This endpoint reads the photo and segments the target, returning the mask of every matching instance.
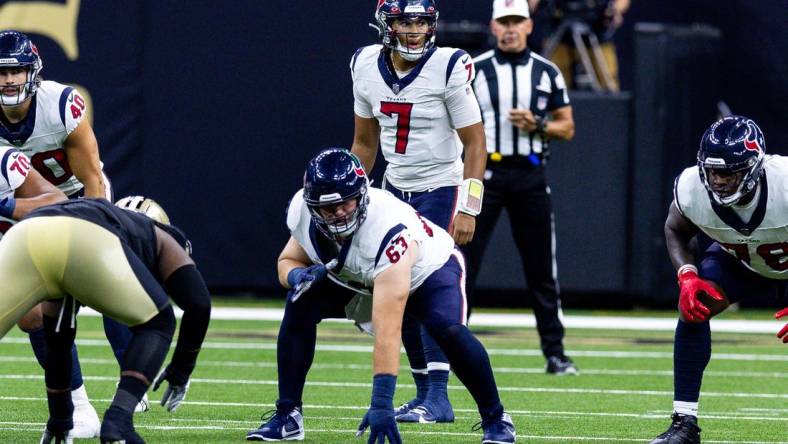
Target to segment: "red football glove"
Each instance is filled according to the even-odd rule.
[[[679,309],[685,321],[690,322],[702,322],[707,320],[711,310],[698,300],[698,294],[702,292],[707,294],[714,299],[720,301],[724,299],[722,295],[709,282],[698,277],[697,270],[694,266],[689,266],[685,265],[679,269],[678,282],[680,288]]]
[[[777,333],[777,338],[782,338],[782,343],[788,343],[788,323]],[[775,314],[775,319],[779,319],[785,316],[788,316],[788,307],[780,311]]]

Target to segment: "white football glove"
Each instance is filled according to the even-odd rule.
[[[40,444],[73,444],[73,439],[71,435],[71,430],[69,430],[63,434],[64,433],[57,434],[51,431],[46,427],[40,441]]]
[[[163,381],[167,381],[167,386],[160,401],[160,405],[165,407],[168,412],[174,412],[185,399],[191,381],[188,381],[184,384],[174,384],[170,381],[167,369],[166,369],[159,374],[159,375],[154,382],[153,391],[157,391]]]

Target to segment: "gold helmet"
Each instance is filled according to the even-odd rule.
[[[143,214],[157,222],[167,225],[170,225],[170,219],[165,211],[157,202],[152,199],[141,196],[129,196],[123,198],[116,202],[115,206],[128,210]]]

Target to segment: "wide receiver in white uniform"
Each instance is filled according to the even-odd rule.
[[[385,189],[412,206],[423,216],[450,233],[458,244],[462,245],[470,241],[475,230],[475,217],[481,210],[483,191],[482,179],[486,162],[486,144],[480,110],[471,86],[476,72],[471,58],[463,49],[435,47],[435,35],[438,13],[434,0],[379,0],[374,20],[383,44],[365,46],[356,51],[350,62],[354,98],[355,130],[351,151],[359,157],[367,170],[372,171],[379,145],[388,164],[385,174]],[[398,412],[398,421],[428,423],[453,421],[454,416],[446,391],[449,369],[446,357],[428,333],[407,316],[403,326],[403,339],[417,388],[416,398],[403,405]]]
[[[698,165],[687,169],[676,179],[674,196],[665,225],[665,238],[671,261],[678,271],[680,318],[676,329],[674,347],[674,411],[671,427],[653,440],[651,444],[700,444],[700,429],[697,424],[698,405],[702,376],[711,355],[711,337],[708,319],[727,308],[731,302],[758,295],[785,298],[788,276],[788,157],[765,155],[764,135],[754,121],[740,116],[730,116],[715,122],[703,135],[698,153]],[[697,259],[690,241],[701,232],[714,241]],[[776,317],[788,315],[788,309],[783,309]],[[777,336],[786,337],[787,325]]]
[[[286,221],[292,235],[278,259],[278,275],[283,286],[291,289],[280,329],[277,350],[279,395],[276,412],[257,429],[247,434],[247,439],[271,441],[304,439],[302,396],[306,376],[314,356],[317,323],[326,318],[345,317],[348,303],[371,297],[371,314],[356,313],[362,321],[371,319],[375,337],[373,356],[373,386],[371,406],[360,427],[359,433],[371,426],[369,442],[401,442],[395,420],[393,398],[399,365],[400,333],[403,315],[407,313],[419,320],[439,342],[459,379],[464,383],[477,403],[481,417],[485,443],[512,443],[515,439],[513,424],[501,405],[488,356],[482,345],[465,326],[464,261],[447,232],[421,216],[410,206],[383,190],[368,188],[368,181],[360,161],[346,150],[335,148],[321,151],[308,165],[302,190],[292,197]]]
[[[68,198],[86,197],[111,198],[111,186],[102,171],[97,142],[90,124],[86,118],[87,107],[84,99],[74,88],[52,81],[43,81],[40,76],[43,64],[37,48],[26,35],[16,31],[5,30],[0,32],[0,119],[0,147],[13,148],[25,155],[33,168],[46,180],[60,189]],[[99,425],[98,417],[88,402],[82,379],[76,348],[72,352],[72,389],[76,408],[74,436],[80,438],[97,436]],[[19,321],[18,326],[28,334],[37,359],[43,368],[46,358],[41,307],[37,306]],[[131,336],[130,331],[111,320],[106,320],[105,330],[116,355],[120,357]],[[15,222],[15,218],[0,213],[0,238]]]

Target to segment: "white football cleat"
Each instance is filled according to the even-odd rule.
[[[147,412],[150,408],[150,404],[148,398],[147,393],[145,393],[142,398],[136,406],[135,405],[134,413],[140,413]]]
[[[83,439],[99,437],[101,424],[96,411],[89,401],[84,384],[77,389],[72,390],[71,394],[74,407],[73,418],[74,427],[71,433],[71,437]]]

